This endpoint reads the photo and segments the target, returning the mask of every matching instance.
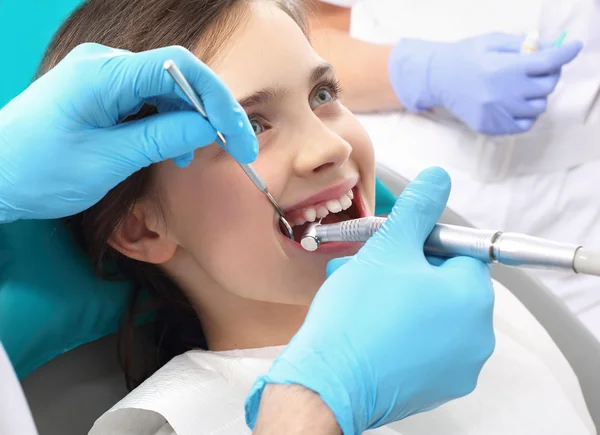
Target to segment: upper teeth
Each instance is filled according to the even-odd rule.
[[[301,225],[307,222],[313,222],[317,219],[325,218],[330,213],[337,213],[347,209],[352,205],[352,201],[354,197],[352,190],[350,190],[339,198],[337,199],[329,200],[315,207],[309,207],[303,210],[301,215],[297,217],[292,223],[293,226]]]

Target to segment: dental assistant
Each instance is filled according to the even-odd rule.
[[[345,93],[341,100],[359,116],[373,140],[378,161],[411,179],[424,167],[440,164],[450,172],[454,186],[448,205],[478,227],[520,232],[564,242],[600,246],[600,197],[595,188],[600,182],[600,0],[519,0],[497,1],[461,0],[396,0],[325,0],[313,2],[315,12],[311,25],[313,45],[320,54],[335,66]],[[552,271],[534,271],[600,339],[600,284],[598,279]],[[520,54],[525,35],[538,30],[540,38],[539,52]],[[564,30],[569,34],[559,47],[554,46]]]
[[[423,172],[402,194],[385,226],[355,257],[331,261],[328,268],[329,277],[317,294],[303,326],[266,374],[258,378],[246,401],[246,420],[257,434],[292,433],[321,434],[354,434],[431,409],[474,390],[481,369],[495,346],[492,317],[494,299],[489,268],[475,259],[456,257],[433,267],[423,255],[423,244],[444,209],[450,190],[450,179],[442,169],[433,168]],[[111,188],[142,167],[170,158],[182,167],[188,165],[196,148],[215,142],[215,128],[184,103],[182,96],[162,67],[165,60],[173,59],[203,99],[212,125],[226,136],[231,155],[241,163],[255,160],[259,148],[245,113],[213,72],[189,51],[177,46],[135,54],[94,44],[84,44],[74,49],[58,66],[42,77],[0,111],[0,221],[59,218],[85,210],[101,199]],[[14,422],[7,418],[30,418],[25,401],[15,397],[19,388],[4,353],[0,351],[0,410],[21,408],[21,412],[2,413],[0,428],[32,427],[31,422]],[[121,120],[137,112],[145,102],[155,105],[161,113],[145,119],[121,124]]]

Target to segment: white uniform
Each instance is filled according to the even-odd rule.
[[[549,108],[529,133],[507,139],[491,139],[471,132],[441,111],[427,117],[402,113],[366,115],[360,117],[374,140],[377,160],[411,179],[423,168],[437,164],[448,170],[453,178],[453,191],[448,205],[479,227],[522,232],[559,241],[585,245],[600,250],[600,196],[595,189],[600,180],[600,0],[518,0],[496,1],[468,0],[365,0],[361,2],[349,0],[334,0],[330,2],[348,6],[357,3],[353,9],[351,32],[353,36],[370,42],[391,44],[405,37],[450,41],[496,31],[523,35],[537,29],[543,39],[555,40],[563,30],[568,30],[568,40],[578,39],[584,42],[584,50],[573,63],[565,67],[558,88],[549,100]],[[558,272],[536,271],[537,275],[565,302],[596,335],[600,338],[600,278]]]
[[[9,359],[1,342],[0,343],[0,435],[14,434],[27,435],[37,435],[35,425],[24,394]]]
[[[495,283],[496,305],[494,320],[497,344],[494,353],[482,371],[476,390],[467,397],[451,402],[435,410],[407,418],[400,422],[364,433],[375,435],[416,435],[429,434],[452,435],[529,435],[533,434],[556,435],[595,435],[596,430],[586,407],[577,378],[564,357],[539,323],[507,289]],[[267,370],[283,347],[224,352],[191,351],[175,358],[98,420],[88,435],[200,435],[205,434],[234,435],[251,434],[245,424],[243,408],[245,397],[256,377]]]

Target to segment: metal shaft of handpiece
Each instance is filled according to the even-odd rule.
[[[514,266],[565,269],[574,271],[574,261],[581,246],[555,242],[518,233],[503,233],[498,231],[477,229],[451,225],[437,224],[425,243],[424,252],[428,255],[448,258],[458,256],[466,256],[478,259],[487,263],[497,263]],[[368,217],[326,225],[314,225],[307,230],[303,239],[305,249],[311,250],[312,246],[317,247],[320,243],[335,242],[366,242],[385,222],[387,218]]]
[[[164,69],[168,72],[196,110],[207,120],[209,120],[201,99],[185,78],[179,69],[173,61],[170,60],[165,62]],[[268,190],[266,184],[253,167],[249,164],[244,164],[238,163],[251,181],[260,191],[264,193],[280,215],[283,217],[283,212],[279,205]],[[227,151],[227,143],[222,133],[217,130],[217,137],[220,142],[221,147]]]

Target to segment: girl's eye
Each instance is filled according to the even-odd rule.
[[[258,135],[264,132],[265,128],[264,127],[259,121],[255,119],[251,119],[250,121],[250,125],[252,126],[254,134],[257,135]]]
[[[331,102],[335,100],[335,93],[331,91],[328,87],[319,87],[315,93],[311,101],[311,107],[313,110],[320,106]]]

